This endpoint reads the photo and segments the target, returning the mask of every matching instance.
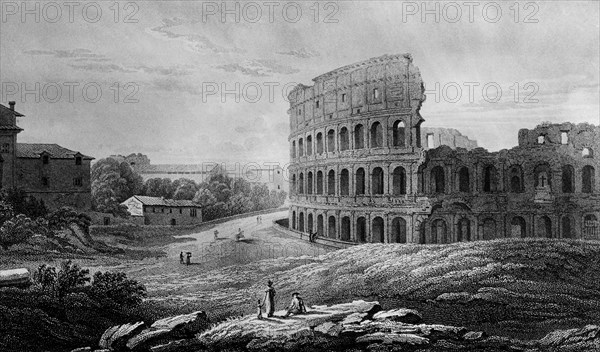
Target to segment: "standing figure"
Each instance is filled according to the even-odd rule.
[[[263,301],[263,305],[265,306],[265,310],[267,314],[267,317],[273,317],[275,310],[275,298],[276,292],[274,288],[273,287],[273,282],[270,280],[268,280],[267,285],[268,287],[265,292],[265,297]]]
[[[258,298],[257,309],[257,319],[261,320],[263,319],[262,310],[264,304],[261,304],[260,298],[259,300]]]
[[[183,252],[180,252],[179,259],[180,257],[180,264],[183,264],[184,262],[184,257]]]
[[[218,238],[218,234],[219,234],[218,230],[215,229],[214,234],[214,239],[217,240]]]
[[[191,252],[187,252],[186,259],[186,265],[188,265],[188,267],[191,263],[191,258],[192,254]]]
[[[260,222],[260,216],[257,216],[257,224],[261,223]]]

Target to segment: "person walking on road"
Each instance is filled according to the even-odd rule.
[[[184,256],[182,251],[181,251],[179,256],[180,258],[180,264],[184,264]]]
[[[217,240],[218,240],[218,234],[219,234],[218,230],[215,229],[214,234],[214,239]]]
[[[273,282],[270,280],[268,280],[267,285],[268,286],[266,290],[265,291],[265,296],[263,302],[264,307],[265,305],[265,310],[267,314],[267,317],[273,317],[275,310],[275,298],[276,292],[274,288],[273,287]]]

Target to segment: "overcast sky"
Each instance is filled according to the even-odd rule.
[[[438,20],[433,12],[422,17],[421,2],[384,1],[320,2],[317,10],[313,2],[285,2],[225,3],[231,13],[221,16],[221,2],[167,1],[96,2],[84,8],[84,3],[56,1],[53,5],[29,0],[27,13],[20,2],[2,1],[2,18],[0,24],[0,76],[2,95],[0,103],[17,100],[17,110],[27,116],[19,120],[24,131],[18,136],[20,142],[53,142],[98,158],[113,154],[146,153],[154,163],[197,163],[211,160],[288,162],[288,105],[281,93],[296,83],[312,84],[312,78],[335,68],[384,54],[411,53],[429,92],[421,111],[426,126],[455,127],[490,151],[516,146],[518,128],[531,128],[543,121],[599,122],[599,1],[508,2],[477,2],[472,8],[463,3],[427,2],[427,10],[439,6]],[[25,94],[24,88],[35,91],[39,83],[39,102],[33,94]],[[242,95],[236,103],[236,83]],[[499,86],[503,97],[496,98]],[[256,98],[257,86],[262,94]],[[96,99],[96,90],[103,95]],[[456,87],[462,88],[458,97]]]

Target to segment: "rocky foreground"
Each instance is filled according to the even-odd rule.
[[[104,333],[96,349],[89,347],[77,349],[72,352],[93,351],[97,352],[122,351],[146,352],[237,351],[420,351],[554,351],[577,352],[600,351],[600,326],[588,325],[578,329],[553,331],[539,340],[525,341],[487,335],[484,331],[470,331],[463,327],[429,324],[423,324],[421,314],[415,310],[403,309],[383,310],[378,302],[360,301],[329,306],[311,306],[306,314],[283,318],[284,311],[276,312],[275,317],[259,319],[253,315],[231,319],[207,329],[209,323],[204,311],[160,320],[149,326],[141,322],[112,327]]]

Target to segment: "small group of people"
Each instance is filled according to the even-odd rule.
[[[180,260],[180,264],[184,264],[189,265],[191,264],[191,259],[192,253],[190,252],[186,252],[185,259],[185,263],[184,260],[184,252],[180,252],[180,256],[179,254]]]
[[[260,216],[257,216],[257,224],[261,224],[262,222],[262,216],[258,215]]]
[[[318,233],[317,232],[313,233],[312,231],[309,231],[309,242],[315,242],[315,240],[318,235]]]
[[[273,286],[273,282],[270,280],[268,280],[264,298],[262,304],[260,299],[258,299],[257,314],[258,319],[263,319],[263,307],[265,310],[267,317],[273,317],[275,310],[275,298],[276,292]],[[304,314],[308,312],[307,311],[303,300],[297,291],[292,294],[292,300],[290,304],[287,308],[286,314],[282,317],[284,318],[292,315]]]

